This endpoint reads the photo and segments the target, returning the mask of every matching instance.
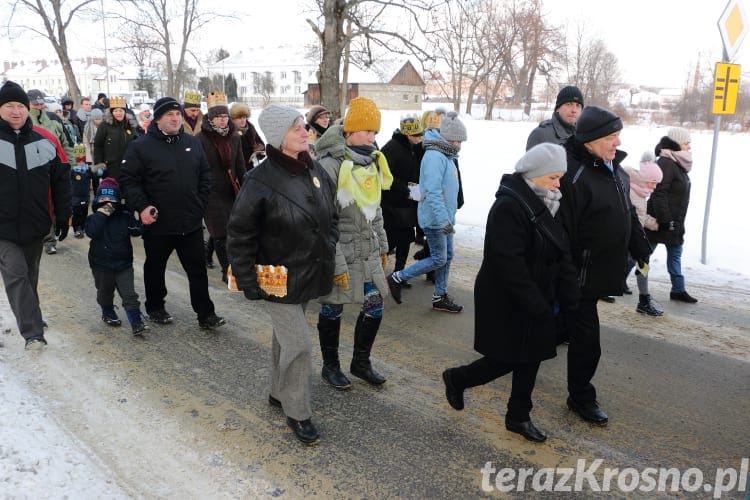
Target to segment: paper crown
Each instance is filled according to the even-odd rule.
[[[198,91],[190,90],[186,90],[184,93],[184,97],[183,101],[187,104],[193,104],[199,106],[201,102],[202,98],[202,94]]]
[[[404,135],[410,136],[422,134],[424,130],[422,126],[420,118],[416,115],[409,115],[401,118],[400,123],[400,132]]]
[[[85,160],[86,153],[86,149],[84,144],[78,144],[73,147],[73,153],[76,160],[78,160],[82,158]]]
[[[127,105],[125,98],[121,96],[114,96],[109,99],[109,108],[112,109],[117,108],[121,108],[125,109]]]
[[[213,91],[208,94],[206,99],[207,103],[207,107],[210,108],[217,106],[227,106],[228,103],[226,94],[217,91]]]

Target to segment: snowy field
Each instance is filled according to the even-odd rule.
[[[112,473],[94,461],[84,447],[52,418],[49,403],[39,399],[7,368],[0,349],[0,498],[125,498],[129,496],[112,481]],[[744,182],[746,164],[741,159],[748,145],[748,134],[721,134],[718,147],[707,247],[708,265],[701,264],[701,239],[713,136],[712,132],[692,130],[693,161],[691,202],[686,224],[686,240],[683,257],[683,266],[688,292],[692,283],[714,284],[750,290],[749,238],[741,201],[747,192]],[[515,162],[524,152],[527,134],[537,123],[520,121],[484,121],[461,115],[468,129],[468,140],[461,151],[460,160],[466,204],[458,213],[457,240],[459,245],[481,247],[486,216],[503,173],[512,172]],[[666,132],[664,127],[626,126],[621,135],[623,143],[620,148],[630,153],[624,164],[636,167],[642,151],[650,150]],[[384,111],[378,142],[381,146],[388,141],[401,116],[418,110]],[[1,302],[3,328],[13,328],[12,334],[0,336],[0,342],[21,342],[6,302]],[[661,245],[652,257],[651,275],[666,279],[666,253]],[[256,123],[261,110],[254,110],[252,120]]]

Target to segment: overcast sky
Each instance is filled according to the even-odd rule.
[[[603,2],[599,0],[544,0],[543,11],[551,23],[568,26],[570,33],[580,24],[590,36],[601,38],[618,60],[621,73],[626,81],[644,85],[683,87],[697,62],[710,67],[721,59],[722,47],[717,22],[726,5],[726,0],[706,0],[695,2],[680,0],[633,0],[618,2]],[[200,37],[200,46],[206,49],[222,46],[231,52],[247,44],[272,46],[291,41],[309,40],[312,36],[310,28],[304,20],[312,15],[309,6],[313,0],[255,0],[251,2],[236,0],[225,0],[220,3],[221,9],[247,14],[239,19],[214,22]],[[70,30],[70,49],[73,56],[99,55],[103,51],[101,24],[77,25]],[[36,57],[54,57],[49,41],[33,40],[28,36],[9,39],[0,35],[0,52],[5,60],[19,54],[30,54]],[[748,64],[742,68],[746,79],[750,74],[750,42],[746,41],[742,46],[734,62]],[[0,0],[0,6],[10,6],[13,0]],[[750,0],[739,0],[744,2],[746,15],[750,10],[747,5]],[[118,26],[108,26],[108,33],[112,33]],[[9,12],[4,7],[0,12]]]

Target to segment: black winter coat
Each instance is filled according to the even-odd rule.
[[[663,178],[649,198],[647,206],[647,213],[657,219],[659,226],[659,231],[646,231],[649,240],[655,244],[662,243],[672,246],[682,245],[684,241],[684,224],[690,199],[691,182],[687,172],[672,159],[661,156],[656,160],[663,173]],[[680,145],[667,137],[663,137],[656,149],[657,156],[664,149],[669,149],[673,151],[680,151]],[[674,222],[674,230],[669,230],[670,222]]]
[[[66,224],[71,212],[71,189],[69,167],[68,163],[62,163],[53,143],[34,130],[32,121],[29,117],[17,134],[6,121],[0,119],[0,239],[23,245],[47,235],[54,219]]]
[[[522,176],[517,174],[504,174],[487,220],[483,260],[475,282],[475,350],[492,359],[513,363],[544,360],[556,356],[556,334],[553,307],[556,299],[564,309],[576,308],[580,296],[576,276],[576,270],[570,259],[568,240],[563,227],[526,183]]]
[[[417,226],[417,210],[418,202],[409,198],[409,190],[408,183],[419,183],[420,166],[424,150],[421,144],[413,145],[409,142],[408,137],[395,130],[390,141],[384,145],[381,151],[385,156],[394,179],[391,188],[382,192],[381,207],[386,230],[401,228],[413,228]]]
[[[565,144],[568,155],[568,170],[561,180],[561,191],[563,195],[559,214],[571,242],[572,259],[579,271],[579,281],[584,298],[595,298],[608,295],[623,295],[628,252],[637,260],[647,261],[652,249],[630,201],[630,178],[620,165],[627,153],[618,150],[613,162],[614,173],[610,171],[600,158],[594,156],[572,136]]]
[[[87,217],[85,225],[85,232],[91,239],[88,257],[91,269],[96,271],[116,273],[132,267],[133,263],[133,249],[130,237],[141,235],[141,224],[134,218],[133,213],[122,206],[118,206],[114,213],[110,217],[96,211]]]
[[[267,300],[281,303],[300,304],[330,293],[333,286],[336,246],[338,238],[338,213],[335,204],[335,185],[317,161],[312,160],[306,152],[299,155],[303,161],[293,160],[271,146],[267,146],[268,158],[247,174],[229,219],[227,249],[234,276],[240,289],[260,294],[255,271],[255,264],[287,266],[288,272],[287,295],[283,297],[260,295]]]
[[[211,170],[211,188],[205,213],[204,218],[209,233],[215,238],[226,238],[228,220],[235,198],[235,191],[229,177],[229,171],[237,183],[241,183],[246,171],[241,144],[241,137],[235,133],[236,128],[230,120],[229,126],[230,131],[228,136],[222,137],[212,129],[210,120],[203,120],[201,131],[195,136],[200,140],[209,165]],[[223,163],[216,142],[222,140],[229,141],[228,147],[231,151],[231,155],[229,168]]]
[[[137,138],[126,151],[121,170],[120,184],[129,208],[138,214],[150,204],[158,209],[158,220],[144,229],[144,234],[149,233],[155,235],[184,235],[202,229],[202,221],[210,191],[210,169],[199,140],[192,136],[183,132],[173,136],[164,135],[158,128],[156,122],[152,122],[146,135]]]
[[[104,163],[108,166],[104,176],[114,178],[119,181],[120,172],[122,159],[129,144],[138,137],[135,129],[130,125],[127,113],[122,122],[115,122],[111,115],[107,115],[98,127],[94,140],[94,164]]]

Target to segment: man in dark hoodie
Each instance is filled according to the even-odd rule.
[[[607,425],[608,415],[598,406],[596,391],[591,381],[596,371],[601,353],[599,321],[597,307],[598,300],[604,296],[622,295],[628,252],[639,264],[639,269],[648,261],[651,248],[635,211],[630,202],[629,189],[629,177],[619,164],[628,154],[616,148],[621,144],[619,135],[623,125],[621,119],[608,110],[595,106],[587,106],[576,123],[575,134],[569,138],[565,145],[568,155],[568,170],[561,183],[562,198],[559,215],[570,239],[572,259],[578,271],[582,298],[577,309],[564,311],[570,342],[568,349],[568,407],[584,420],[600,425]]]
[[[154,118],[146,134],[130,144],[123,159],[120,178],[129,207],[139,215],[144,228],[143,238],[146,257],[144,264],[145,308],[151,320],[160,324],[170,324],[174,319],[165,309],[166,286],[165,275],[167,260],[175,250],[188,278],[191,303],[201,328],[210,329],[224,325],[224,319],[217,316],[209,294],[202,235],[202,220],[207,204],[210,191],[211,170],[199,140],[184,132],[182,125],[183,108],[173,97],[163,97],[154,104]]]
[[[59,238],[64,239],[71,209],[71,190],[69,178],[69,165],[61,163],[54,145],[42,135],[34,130],[32,121],[29,115],[29,97],[18,84],[8,81],[0,89],[0,209],[3,215],[0,225],[0,268],[9,302],[15,316],[19,331],[25,339],[27,349],[39,349],[47,344],[43,332],[44,325],[37,290],[38,276],[44,238],[55,218],[60,229]]]

